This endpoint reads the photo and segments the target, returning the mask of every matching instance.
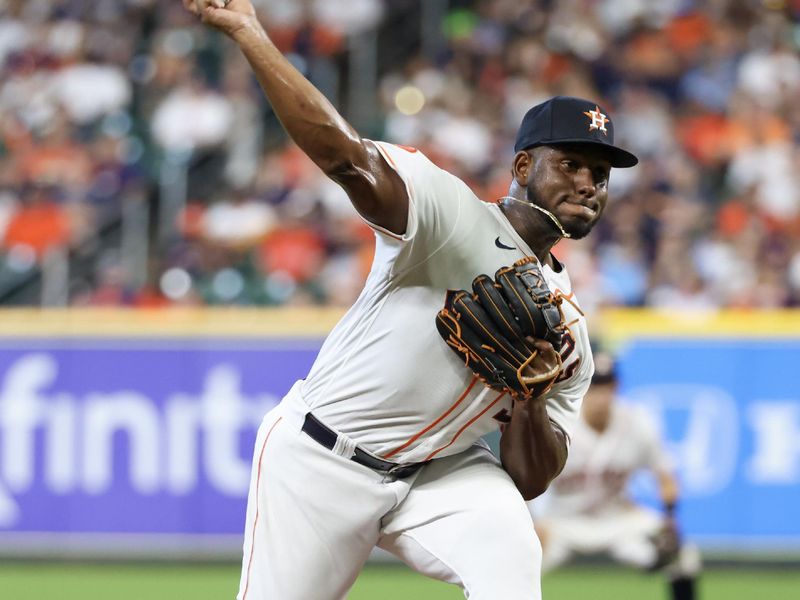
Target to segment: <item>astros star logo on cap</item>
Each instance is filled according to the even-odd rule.
[[[609,120],[606,115],[602,113],[597,105],[596,105],[594,110],[587,111],[582,113],[591,118],[591,122],[589,126],[589,131],[597,129],[607,135],[607,129],[604,124],[610,121]]]

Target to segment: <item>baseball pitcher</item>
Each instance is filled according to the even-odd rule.
[[[566,269],[549,251],[560,239],[584,237],[604,212],[611,167],[631,167],[638,161],[613,143],[614,126],[606,110],[594,101],[559,96],[530,109],[517,134],[508,196],[495,203],[482,202],[460,179],[436,166],[420,150],[362,138],[323,96],[277,50],[262,27],[249,0],[183,0],[186,7],[235,42],[249,62],[277,116],[292,139],[348,195],[359,214],[374,229],[376,249],[372,268],[360,297],[331,332],[310,371],[264,419],[256,440],[247,512],[239,600],[331,600],[345,597],[374,546],[385,548],[422,574],[459,585],[472,600],[540,599],[541,549],[525,501],[542,493],[565,464],[572,428],[593,370],[586,324]],[[500,460],[480,441],[482,435],[502,427]]]

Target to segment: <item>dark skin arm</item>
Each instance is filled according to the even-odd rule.
[[[196,0],[183,0],[184,6],[193,13],[199,14],[204,22],[223,32],[237,44],[248,61],[275,113],[291,138],[325,174],[344,188],[357,211],[368,220],[397,234],[405,233],[409,200],[405,186],[395,171],[386,163],[373,143],[362,138],[323,95],[301,73],[296,70],[274,45],[257,19],[255,11],[249,0],[231,0],[226,8],[198,7]]]
[[[510,421],[505,425],[500,441],[501,462],[525,500],[531,500],[545,492],[550,483],[562,470],[566,461],[568,452],[565,433],[549,419],[546,408],[545,395],[540,395],[532,398],[513,401]],[[548,347],[552,352],[552,346],[547,342],[539,340],[535,344],[542,348]]]

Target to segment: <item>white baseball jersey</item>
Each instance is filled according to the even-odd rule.
[[[283,402],[266,414],[256,441],[247,510],[239,600],[304,599],[339,600],[345,597],[372,549],[378,545],[423,574],[461,586],[468,598],[540,600],[541,549],[528,509],[514,482],[491,451],[473,443],[507,417],[511,401],[505,394],[486,388],[440,338],[434,321],[450,289],[469,289],[477,274],[490,274],[532,253],[496,206],[483,203],[457,178],[436,167],[419,151],[378,143],[379,149],[405,182],[410,200],[407,230],[402,237],[376,228],[376,258],[362,294],[328,337],[307,378],[295,384]],[[566,321],[575,320],[561,350],[566,370],[546,399],[549,416],[569,433],[593,370],[585,322],[576,307],[564,302]],[[349,460],[356,444],[384,459],[403,464],[435,459],[410,476],[399,479]],[[339,434],[331,450],[301,432],[308,410]],[[569,296],[572,289],[565,269],[542,269],[551,288]]]
[[[643,409],[630,405],[616,403],[611,407],[612,413],[606,431],[600,432],[593,429],[582,418],[575,424],[569,456],[563,471],[552,483],[546,495],[542,500],[540,513],[547,517],[566,517],[574,515],[592,515],[618,512],[631,506],[626,491],[632,475],[640,469],[658,471],[671,469],[670,461],[663,449],[655,424]]]
[[[417,462],[458,453],[472,445],[479,437],[497,428],[512,406],[508,395],[486,388],[441,339],[434,324],[437,312],[443,307],[448,289],[471,289],[471,281],[481,272],[493,276],[496,270],[532,253],[497,206],[480,201],[462,180],[436,166],[418,150],[376,142],[383,156],[405,182],[410,200],[406,232],[402,237],[376,227],[376,251],[372,268],[360,297],[328,336],[307,378],[294,387],[290,394],[297,394],[321,421],[374,454],[397,463]],[[593,371],[586,320],[569,302],[562,303],[567,322],[573,321],[562,351],[565,367],[564,374],[546,397],[549,417],[570,434]],[[546,265],[541,268],[551,290],[559,291],[577,305],[565,267],[555,271]]]

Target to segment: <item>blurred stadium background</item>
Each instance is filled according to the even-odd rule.
[[[358,294],[372,257],[372,236],[341,192],[291,146],[234,46],[198,24],[175,0],[0,0],[0,597],[9,598],[116,598],[234,597],[252,442],[261,415],[305,372],[326,332]],[[654,412],[678,466],[684,494],[679,513],[685,534],[700,545],[710,570],[701,588],[706,598],[796,598],[800,585],[800,382],[796,375],[800,346],[800,3],[796,0],[257,0],[273,40],[365,136],[418,147],[490,201],[506,193],[512,136],[526,108],[556,93],[600,99],[617,116],[619,141],[644,159],[638,168],[613,173],[607,216],[588,240],[559,245],[598,344],[619,354],[624,395]],[[590,564],[546,577],[548,597],[660,598],[664,592],[654,579]],[[459,593],[382,563],[379,555],[355,588],[352,598],[459,597]],[[642,480],[633,492],[646,503],[653,498],[652,482]],[[725,569],[731,565],[752,569],[738,576]]]

